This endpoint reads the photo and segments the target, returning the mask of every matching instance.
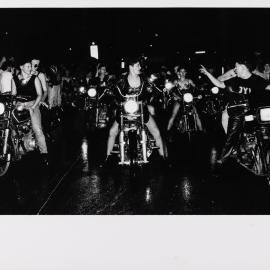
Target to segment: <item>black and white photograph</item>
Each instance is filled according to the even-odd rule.
[[[84,215],[221,214],[270,214],[270,80],[270,57],[268,31],[268,9],[218,8],[45,8],[27,9],[1,9],[1,47],[0,162],[0,214]]]
[[[71,217],[78,229],[84,227],[86,223],[76,224],[84,215],[88,223],[105,218],[97,232],[108,239],[113,232],[120,235],[118,241],[126,243],[128,235],[134,235],[136,225],[120,234],[113,221],[132,223],[131,218],[137,217],[145,222],[150,218],[153,225],[157,216],[159,225],[163,224],[168,237],[156,228],[150,229],[151,242],[164,256],[150,254],[144,262],[131,263],[137,257],[127,253],[128,263],[117,267],[117,261],[110,257],[107,267],[96,264],[90,268],[75,261],[63,268],[59,266],[30,268],[2,268],[6,269],[101,269],[182,269],[186,270],[207,269],[256,269],[251,248],[245,251],[250,263],[242,268],[243,253],[231,263],[216,262],[200,265],[168,251],[174,248],[171,218],[179,218],[177,224],[187,218],[176,240],[188,239],[183,230],[188,227],[188,233],[199,238],[200,246],[209,241],[217,241],[219,233],[214,231],[208,237],[192,226],[199,221],[201,229],[206,228],[205,221],[214,224],[219,219],[230,228],[233,219],[222,219],[228,216],[234,219],[270,215],[270,48],[269,27],[270,9],[266,7],[148,7],[109,6],[92,7],[0,7],[0,215],[30,219],[37,215],[37,224],[47,219],[65,224],[65,217]],[[234,255],[225,235],[225,253]],[[101,251],[100,242],[96,239],[91,249]],[[71,235],[72,240],[79,246],[79,239]],[[148,236],[138,223],[144,239]],[[158,246],[158,236],[166,244]],[[260,253],[261,263],[266,257],[266,253]],[[111,234],[105,228],[106,223],[111,228]],[[155,260],[160,261],[157,266],[152,266]],[[252,220],[247,231],[252,230]],[[114,250],[112,242],[107,245]],[[260,269],[269,269],[263,264]]]

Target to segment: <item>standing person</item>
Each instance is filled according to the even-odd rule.
[[[65,68],[61,83],[61,87],[63,100],[63,106],[71,104],[73,100],[72,98],[74,93],[75,80],[72,76],[71,71],[69,68]]]
[[[248,58],[239,58],[235,63],[235,69],[234,69],[236,76],[223,82],[217,79],[211,74],[202,66],[201,71],[204,74],[210,79],[213,84],[220,88],[227,88],[229,97],[232,96],[233,98],[233,93],[237,93],[241,95],[245,98],[248,98],[251,108],[257,107],[262,101],[269,99],[269,91],[270,87],[267,82],[262,78],[252,73],[252,69],[253,70]],[[232,151],[237,144],[243,127],[245,110],[244,109],[240,109],[232,112],[228,111],[229,117],[227,135],[225,144],[222,150],[220,158],[217,160],[217,164],[222,165],[227,159],[230,155]],[[229,100],[229,105],[232,100]]]
[[[60,107],[62,102],[61,93],[61,77],[58,69],[56,65],[51,65],[49,68],[47,75],[48,77],[48,83],[49,87],[48,88],[48,98],[49,108]]]
[[[147,107],[147,103],[150,98],[147,89],[147,81],[142,77],[141,72],[141,67],[139,58],[130,58],[128,62],[128,66],[129,70],[128,74],[126,75],[117,82],[116,85],[121,91],[125,95],[129,93],[140,93],[139,100],[142,100],[144,104],[144,120],[147,127],[149,131],[152,135],[156,141],[156,144],[159,149],[159,153],[162,158],[164,158],[164,151],[162,139],[158,128],[154,119],[149,112]],[[116,119],[113,124],[110,130],[107,145],[107,156],[105,162],[107,162],[113,148],[115,141],[116,137],[119,132],[119,113],[117,113]],[[123,99],[119,92],[118,93],[116,89],[115,98],[119,104]]]
[[[21,103],[25,109],[28,109],[30,113],[32,127],[34,132],[42,158],[45,164],[48,165],[48,155],[47,146],[44,134],[42,129],[40,109],[39,110],[39,105],[42,98],[42,87],[40,81],[36,76],[31,73],[31,59],[25,59],[20,61],[20,73],[16,76],[14,76],[14,80],[16,88],[16,93],[19,95],[29,96],[31,100],[27,102]]]
[[[2,68],[2,72],[0,75],[0,90],[1,94],[6,93],[10,93],[13,95],[17,94],[16,93],[16,87],[13,78],[14,70],[14,66],[12,62],[8,61],[7,61],[3,63]]]
[[[108,78],[108,76],[107,67],[103,64],[99,64],[97,67],[96,75],[94,80],[94,84],[100,87],[102,87],[106,86]]]
[[[257,69],[253,70],[253,73],[259,76],[268,81],[270,80],[270,66],[269,62],[265,62],[262,73],[261,71]]]
[[[40,59],[38,57],[34,57],[31,62],[32,70],[32,74],[39,78],[42,87],[43,93],[41,101],[41,103],[45,103],[45,101],[48,95],[47,82],[46,77],[44,73],[40,71]]]

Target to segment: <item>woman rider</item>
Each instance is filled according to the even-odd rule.
[[[176,86],[175,90],[173,93],[173,97],[175,101],[171,117],[168,123],[167,130],[169,131],[172,127],[175,119],[181,107],[179,102],[178,102],[181,98],[183,92],[191,88],[195,88],[195,86],[194,82],[186,77],[187,71],[184,67],[183,67],[178,70],[177,75],[178,78],[174,81],[174,85]],[[201,131],[203,130],[201,122],[195,107],[196,121],[196,123],[199,130]]]
[[[46,142],[44,134],[42,130],[41,120],[41,116],[39,106],[42,96],[42,87],[40,81],[37,76],[31,74],[31,59],[25,59],[20,62],[20,73],[16,76],[14,76],[14,79],[16,90],[17,95],[29,96],[30,101],[17,104],[22,105],[24,108],[29,110],[31,119],[32,126],[42,158],[45,164],[48,165],[48,154]]]
[[[133,94],[141,92],[138,100],[142,100],[144,105],[144,120],[147,127],[149,131],[152,135],[156,141],[156,144],[159,149],[159,153],[161,157],[164,157],[164,152],[163,145],[161,137],[160,132],[153,118],[150,114],[147,107],[147,103],[149,99],[151,94],[147,91],[147,82],[141,75],[141,67],[139,58],[130,58],[128,62],[129,70],[128,74],[119,80],[116,85],[115,94],[115,99],[117,103],[124,101],[119,92],[119,89],[123,95],[129,94]],[[107,161],[114,146],[115,140],[118,134],[119,130],[119,112],[118,112],[115,120],[110,130],[107,145],[107,156],[105,162]]]

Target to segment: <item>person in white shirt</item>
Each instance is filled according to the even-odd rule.
[[[2,72],[0,75],[0,90],[1,94],[10,92],[12,95],[16,95],[16,90],[13,78],[14,68],[13,63],[9,62],[11,61],[7,61],[2,64]]]

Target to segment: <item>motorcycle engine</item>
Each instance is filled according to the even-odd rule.
[[[30,119],[30,115],[29,111],[25,109],[21,110],[14,109],[12,113],[14,118],[17,123],[18,124],[28,121]]]
[[[33,151],[36,147],[36,142],[32,132],[29,132],[29,133],[25,135],[22,139],[24,146],[25,147],[26,151]]]

